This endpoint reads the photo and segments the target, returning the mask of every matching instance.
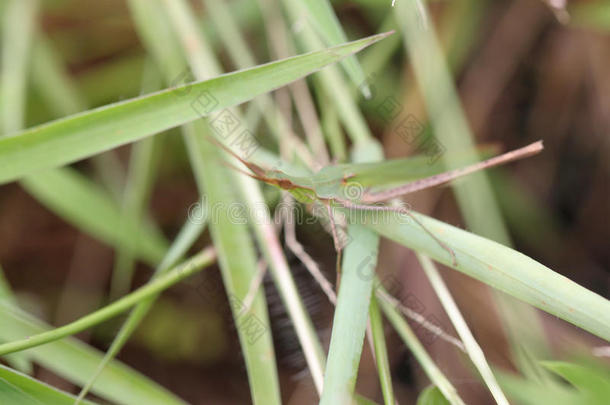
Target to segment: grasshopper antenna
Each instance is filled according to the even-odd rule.
[[[337,253],[336,270],[337,275],[336,278],[336,287],[335,285],[336,293],[338,294],[341,277],[342,248],[338,237],[336,224],[334,220],[333,214],[330,202],[327,201],[323,203],[326,207],[329,217],[334,245]]]
[[[235,158],[254,173],[261,178],[258,178],[258,180],[262,180],[262,177],[265,177],[266,170],[259,166],[253,163],[247,161],[242,158],[236,153],[213,136],[207,136],[206,139],[210,142],[216,145]]]
[[[472,173],[481,170],[527,157],[538,153],[543,150],[542,140],[522,148],[514,150],[498,156],[461,168],[421,179],[387,190],[363,195],[361,201],[365,203],[373,203],[385,201],[407,194],[443,184]]]
[[[242,174],[259,181],[267,182],[267,179],[263,177],[259,176],[255,174],[249,173],[242,169],[224,160],[221,163],[225,166]]]

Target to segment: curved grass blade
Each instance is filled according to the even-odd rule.
[[[140,288],[118,300],[71,323],[55,329],[0,345],[0,356],[24,350],[55,341],[82,331],[107,320],[123,312],[142,301],[163,291],[208,266],[215,261],[216,255],[213,249],[208,248],[176,267],[166,274],[157,278],[150,283]]]
[[[79,401],[84,398],[91,389],[99,376],[112,359],[117,355],[128,340],[154,304],[158,296],[152,296],[140,302],[139,302],[131,312],[114,339],[111,345],[100,362],[97,368],[83,387],[78,397]],[[152,280],[166,273],[185,255],[199,237],[205,228],[207,221],[207,213],[203,202],[199,202],[199,206],[201,210],[197,214],[195,220],[189,218],[186,222],[168,250],[164,258],[157,268]]]
[[[117,361],[112,361],[100,377],[94,391],[98,395],[122,405],[142,404],[153,405],[186,405],[184,402],[151,380],[129,367]],[[67,338],[49,344],[31,349],[27,352],[35,362],[68,380],[77,383],[85,383],[88,376],[92,374],[102,357],[100,352],[76,339],[72,338]],[[52,327],[19,309],[0,305],[0,340],[14,340],[52,330]]]
[[[205,81],[169,89],[149,95],[95,109],[30,129],[0,140],[0,184],[43,169],[64,165],[197,119],[227,107],[237,105],[319,70],[384,38],[387,34],[370,37],[332,48],[278,61],[242,71],[224,75]]]
[[[453,267],[450,255],[439,246],[416,224],[406,218],[400,219],[386,213],[372,215],[368,212],[362,212],[362,220],[379,234],[417,251],[424,253],[437,261],[464,273],[514,297],[561,318],[598,336],[610,341],[610,301],[584,288],[525,255],[506,246],[420,214],[413,212],[422,223],[451,247],[456,255],[458,265]]]

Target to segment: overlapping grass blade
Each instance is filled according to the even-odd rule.
[[[316,31],[321,37],[327,46],[337,45],[341,43],[347,42],[347,37],[329,1],[327,0],[289,0],[294,4],[293,7],[299,7],[303,18],[314,27]],[[366,98],[371,96],[370,90],[366,84],[364,72],[356,57],[352,56],[342,61],[342,65],[354,84],[360,88]]]
[[[139,302],[131,312],[114,339],[111,345],[98,365],[96,370],[91,375],[78,396],[79,400],[85,397],[91,389],[99,376],[112,359],[117,355],[152,307],[159,295],[154,295]],[[196,220],[188,219],[168,250],[163,260],[156,269],[153,279],[166,273],[185,255],[202,233],[207,223],[207,212],[204,204],[200,202],[201,211],[198,212]]]
[[[17,353],[6,357],[5,356],[5,361],[14,368],[22,372],[29,374],[33,371],[33,366],[25,353]],[[0,304],[16,305],[17,301],[4,275],[4,272],[0,264]],[[3,340],[0,335],[0,342],[4,341]]]
[[[361,218],[373,229],[381,235],[417,251],[425,253],[436,261],[458,270],[516,298],[543,310],[610,341],[610,301],[584,288],[525,255],[498,243],[417,213],[412,212],[426,227],[451,247],[455,253],[458,265],[454,267],[448,253],[444,250],[418,225],[407,219],[399,220],[394,216],[389,214],[375,215],[363,212]]]
[[[369,230],[358,224],[348,226],[349,243],[345,249],[345,257],[343,261],[341,280],[335,312],[324,383],[324,388],[320,403],[325,405],[349,403],[353,397],[366,328],[368,320],[369,306],[373,285],[375,267],[377,262],[378,246],[378,236]]]
[[[356,148],[365,147],[372,147],[370,141],[373,137],[369,129],[352,96],[352,94],[339,69],[334,66],[321,72],[317,77],[319,81],[318,89],[323,91],[334,103],[334,108],[336,108],[343,123],[349,135],[354,142]],[[323,48],[323,43],[315,32],[313,28],[305,24],[298,34],[297,38],[304,48],[311,51]],[[283,3],[289,14],[292,24],[298,24],[302,16],[301,6],[294,0],[283,0]]]
[[[216,252],[211,248],[207,248],[166,274],[159,277],[142,287],[114,302],[71,323],[55,329],[0,345],[0,355],[17,352],[61,339],[67,336],[73,335],[85,330],[116,316],[152,296],[156,296],[161,292],[210,265],[216,258]]]
[[[205,81],[169,89],[153,94],[89,111],[34,128],[0,139],[0,183],[4,183],[43,169],[64,165],[75,161],[197,119],[216,111],[245,102],[254,97],[284,85],[342,59],[385,37],[385,35],[377,35],[326,50],[314,52],[222,76]]]
[[[231,306],[248,372],[251,396],[254,403],[280,403],[280,394],[273,346],[268,326],[269,322],[264,295],[259,290],[247,311],[243,303],[257,266],[256,255],[244,218],[239,219],[228,217],[228,206],[238,200],[233,188],[226,186],[234,181],[231,175],[219,160],[219,152],[215,145],[203,138],[213,136],[206,122],[198,121],[183,128],[188,153],[200,193],[206,196],[206,200],[210,207],[214,207],[221,215],[210,227],[212,238],[219,253],[219,260],[224,283]],[[158,37],[152,28],[160,24],[172,27],[180,36],[188,31],[190,42],[186,53],[192,57],[204,44],[196,40],[200,34],[194,27],[191,13],[187,4],[183,2],[156,2],[132,0],[130,4],[145,40],[155,57],[161,62],[166,51],[160,47],[159,41],[166,45],[166,39]],[[192,60],[195,76],[201,79],[207,77],[209,70],[207,60]],[[161,4],[165,4],[170,17],[167,21],[161,13],[156,14],[156,21],[142,19],[143,15],[152,15]],[[172,79],[176,72],[166,68],[164,72],[168,81]],[[182,62],[182,58],[172,57],[172,65],[179,66]],[[233,254],[239,249],[240,255]]]
[[[122,214],[125,228],[140,229],[146,217],[146,208],[152,189],[157,171],[157,166],[159,155],[158,143],[164,139],[159,137],[150,137],[133,144],[130,155],[129,167],[122,198]],[[135,268],[136,253],[141,235],[137,234],[135,238],[130,239],[130,244],[120,244],[116,246],[117,252],[111,281],[110,298],[123,296],[130,288]],[[162,80],[158,71],[151,60],[145,68],[142,80],[142,95],[161,88]]]
[[[455,388],[430,357],[425,348],[414,333],[408,324],[398,312],[393,310],[392,303],[383,298],[378,301],[385,314],[416,359],[432,382],[441,392],[446,399],[453,405],[465,405],[463,401],[458,394]]]
[[[412,64],[414,73],[425,102],[434,133],[438,140],[441,158],[450,170],[472,163],[473,158],[459,156],[456,151],[474,151],[474,138],[462,109],[455,85],[433,26],[423,30],[418,24],[420,11],[427,12],[424,4],[420,10],[415,3],[402,1],[396,4],[396,17],[403,34],[404,44]],[[511,241],[486,172],[478,172],[459,182],[454,182],[452,186],[466,223],[476,233],[494,240],[510,247]],[[494,294],[494,300],[497,304],[498,313],[506,326],[506,330],[513,354],[522,371],[535,375],[536,371],[530,369],[533,364],[524,357],[548,355],[543,343],[544,336],[538,315],[534,309],[500,294]]]
[[[101,375],[94,391],[98,395],[123,405],[131,405],[135,403],[142,403],[154,405],[185,405],[184,402],[151,380],[129,367],[117,361],[112,361]],[[68,338],[48,344],[34,348],[27,351],[32,360],[62,377],[72,382],[84,384],[89,376],[93,374],[102,357],[100,352],[73,338]],[[0,328],[0,340],[12,341],[54,329],[48,325],[17,308],[4,305],[0,305],[0,324],[4,327]]]
[[[286,259],[283,254],[268,211],[260,209],[265,203],[258,184],[251,179],[242,175],[237,175],[237,182],[241,197],[245,203],[258,244],[270,268],[271,274],[294,325],[313,379],[317,389],[321,391],[324,362],[323,353],[311,321],[299,296]],[[203,77],[210,74],[219,74],[220,64],[211,52],[210,47],[203,37],[199,37],[190,20],[192,14],[187,12],[184,1],[166,3],[176,29],[179,33],[183,47],[196,76]],[[238,111],[231,111],[237,118],[239,122],[244,122]],[[200,38],[200,42],[193,39]],[[255,156],[261,155],[258,151]]]
[[[447,314],[451,320],[463,343],[467,353],[480,374],[495,400],[498,405],[510,405],[496,380],[481,348],[476,341],[445,284],[434,264],[427,256],[416,254],[421,265]]]
[[[372,279],[365,283],[357,276],[358,267],[366,256],[374,261],[367,265],[375,267],[377,259],[377,237],[365,229],[356,226],[350,228],[355,234],[349,234],[352,244],[360,245],[361,250],[346,248],[342,270],[344,277],[337,302],[329,351],[321,403],[330,404],[353,398],[353,394],[368,316],[372,284]],[[332,100],[354,144],[353,156],[357,162],[376,161],[383,159],[382,148],[372,135],[352,96],[352,93],[337,68],[333,67],[320,73],[317,78],[319,89]],[[320,48],[322,43],[312,27],[305,25],[298,36],[305,48],[311,50]],[[298,23],[302,15],[301,3],[291,0],[283,1],[293,23]],[[367,249],[365,244],[360,244],[359,239],[371,244]],[[341,340],[349,336],[348,344],[343,344]],[[334,140],[335,145],[339,145],[341,141]],[[360,292],[358,299],[354,291]]]
[[[368,323],[370,297],[372,293],[374,276],[378,255],[379,237],[370,230],[356,224],[350,224],[348,228],[348,239],[341,268],[342,276],[334,317],[322,398],[321,404],[345,403],[354,397],[354,391],[366,328]],[[370,138],[368,142],[363,141],[354,153],[354,161],[359,162],[368,162],[381,160],[382,154],[377,142]],[[370,147],[362,147],[368,143]]]

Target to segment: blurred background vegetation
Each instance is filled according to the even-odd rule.
[[[462,106],[478,143],[509,150],[543,138],[546,150],[539,156],[491,172],[492,184],[516,249],[604,297],[610,296],[610,226],[608,211],[610,200],[610,5],[607,1],[571,0],[564,9],[560,2],[536,0],[455,0],[428,2],[432,23],[438,32],[455,79]],[[83,110],[138,96],[149,61],[125,0],[47,0],[40,3],[27,89],[27,127]],[[249,402],[248,381],[219,272],[207,271],[165,292],[118,358],[192,404],[235,404]],[[35,199],[18,183],[0,186],[0,260],[8,280],[24,308],[53,325],[63,325],[108,303],[116,250],[70,224]],[[425,105],[399,34],[358,55],[375,97],[368,99],[358,96],[369,125],[389,158],[411,156],[419,151],[398,136],[378,105],[391,98],[428,130]],[[198,193],[181,138],[171,131],[163,135],[163,147],[154,150],[156,167],[145,213],[169,241],[175,237]],[[490,363],[508,372],[518,368],[488,287],[464,275],[444,268],[442,273]],[[271,281],[265,281],[284,403],[309,404],[317,398],[289,318]],[[412,251],[385,241],[380,250],[380,268],[388,269],[417,301],[421,312],[451,331],[451,324],[423,273],[411,271],[418,264]],[[350,40],[397,28],[389,0],[335,0],[332,4]],[[426,347],[468,404],[488,404],[493,399],[455,348],[438,339]],[[428,382],[419,365],[394,333],[387,332],[388,348],[397,401],[412,404]],[[74,165],[121,202],[131,158],[129,146],[125,146]],[[541,314],[548,353],[558,359],[587,354],[605,342],[552,316]],[[259,64],[273,59],[266,25],[256,0],[215,0],[227,3]],[[333,308],[298,260],[291,257],[291,269],[323,343],[329,342]],[[450,188],[436,188],[406,199],[417,210],[461,227],[465,226]],[[300,241],[332,280],[335,256],[331,238],[315,225],[298,230]],[[199,0],[192,3],[202,27],[228,72],[239,68],[219,38],[217,23]],[[382,398],[375,364],[365,345],[358,380],[358,392],[379,402]],[[120,324],[119,318],[77,336],[100,350],[108,347]],[[38,366],[33,376],[69,392],[78,392],[75,385]],[[142,285],[150,277],[151,267],[138,263],[132,287]],[[61,72],[61,83],[52,83],[43,68],[55,65]],[[211,243],[207,234],[196,243],[193,251]],[[321,111],[329,101],[320,98],[317,105]],[[336,124],[336,117],[323,117],[328,125]]]

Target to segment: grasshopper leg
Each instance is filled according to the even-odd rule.
[[[332,209],[329,201],[324,201],[324,205],[326,206],[328,215],[329,215],[329,220],[331,225],[331,229],[334,245],[337,252],[337,256],[336,271],[337,272],[336,285],[335,287],[338,294],[341,275],[341,269],[342,249],[337,233],[336,224],[333,215]]]
[[[282,220],[284,224],[284,234],[286,245],[304,265],[308,271],[321,288],[333,305],[336,305],[336,295],[331,282],[325,277],[317,264],[305,250],[297,239],[295,229],[295,222],[286,217],[282,214]],[[294,200],[290,197],[288,197],[290,206],[294,209]]]

